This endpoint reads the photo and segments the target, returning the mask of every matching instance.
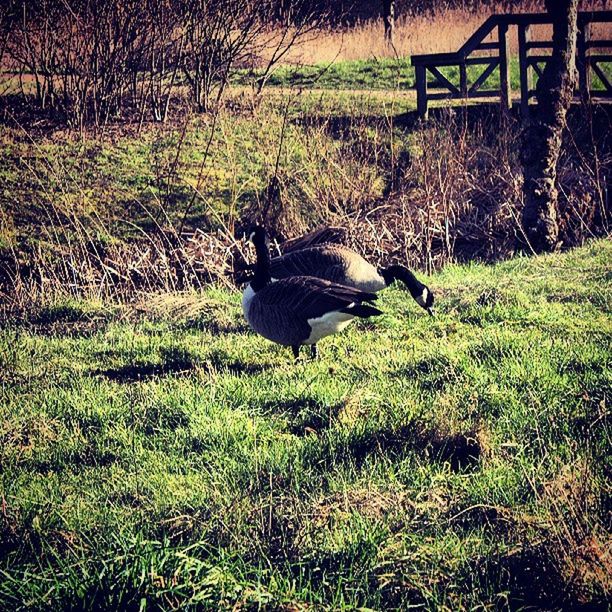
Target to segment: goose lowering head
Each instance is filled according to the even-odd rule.
[[[255,246],[257,258],[253,278],[244,291],[242,301],[244,315],[251,328],[264,337],[279,344],[292,347],[293,355],[297,359],[301,345],[311,345],[312,356],[316,358],[316,346],[318,341],[327,336],[342,331],[355,317],[366,318],[382,314],[373,304],[377,297],[375,293],[368,292],[307,275],[297,275],[272,282],[271,259],[265,230],[260,226],[256,226],[248,232],[250,240]]]
[[[282,279],[300,275],[308,275],[369,292],[378,292],[396,281],[400,281],[406,286],[415,302],[433,316],[434,295],[431,290],[424,284],[405,266],[397,265],[377,269],[358,253],[344,246],[336,244],[317,244],[298,250],[293,250],[270,260],[270,273],[273,278]]]

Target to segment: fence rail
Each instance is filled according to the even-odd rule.
[[[552,41],[531,41],[532,26],[552,24],[551,18],[545,13],[524,14],[494,15],[486,20],[457,52],[416,55],[412,57],[412,64],[415,68],[418,113],[423,117],[427,117],[429,100],[444,99],[464,99],[488,97],[499,97],[503,106],[510,107],[512,103],[512,93],[510,76],[509,31],[511,26],[516,26],[518,38],[520,88],[520,102],[523,115],[528,113],[529,101],[535,94],[533,75],[541,76],[550,55],[543,52],[552,50]],[[612,54],[600,50],[612,48],[612,39],[591,39],[591,24],[596,23],[612,23],[612,11],[585,11],[578,14],[577,66],[579,75],[576,96],[595,98],[612,98],[612,84],[601,64],[612,61]],[[449,66],[457,66],[459,71],[459,83],[454,83],[439,70]],[[488,79],[495,71],[499,72],[500,89],[482,89]],[[468,66],[480,65],[484,68],[471,84],[468,80]],[[604,89],[593,90],[592,85],[592,74],[597,75]],[[486,38],[496,34],[497,41],[485,42]],[[428,82],[428,75],[434,76],[434,82]],[[478,55],[483,51],[493,52],[486,55]],[[443,91],[429,92],[430,87]]]

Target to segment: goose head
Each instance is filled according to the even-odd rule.
[[[427,311],[429,315],[434,316],[434,311],[433,307],[434,301],[434,295],[428,287],[424,286],[423,292],[416,299],[417,303],[421,306]]]
[[[269,239],[265,230],[262,226],[258,225],[254,225],[245,230],[245,238],[250,242],[256,247],[262,247],[269,248]]]
[[[254,275],[250,282],[250,287],[256,292],[264,287],[271,282],[270,269],[270,261],[269,242],[265,228],[259,225],[255,225],[248,228],[244,233],[245,239],[254,245],[257,259],[254,268]]]

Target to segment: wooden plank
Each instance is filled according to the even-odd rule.
[[[437,78],[437,82],[429,85],[435,86],[439,83],[441,86],[445,87],[452,93],[458,96],[461,94],[460,90],[450,81],[434,66],[429,66],[428,68],[431,73]]]
[[[465,63],[461,63],[459,67],[460,73],[460,89],[462,97],[467,97],[468,93],[467,67]]]
[[[423,119],[427,119],[428,115],[428,96],[427,87],[426,70],[425,66],[417,65],[415,69],[417,96],[417,111],[419,116]]]
[[[498,29],[499,61],[498,63],[500,74],[500,98],[501,104],[504,109],[509,109],[512,105],[511,83],[510,76],[510,66],[508,50],[508,24],[499,24]],[[474,85],[479,82],[477,80]]]
[[[519,49],[519,68],[520,76],[521,98],[521,112],[523,117],[527,117],[529,113],[529,94],[531,87],[531,79],[529,63],[528,49],[527,44],[530,40],[530,25],[518,25]]]
[[[484,83],[489,76],[500,63],[500,61],[496,60],[490,63],[483,71],[476,80],[471,86],[468,93],[472,93],[478,91],[479,87]]]
[[[417,61],[419,62],[413,62],[412,66],[423,66],[427,67],[434,66],[458,66],[462,63],[469,65],[487,64],[491,61],[499,59],[497,55],[493,55],[469,57],[464,60],[454,55],[450,58],[445,56],[449,55],[444,53],[445,57],[441,60],[429,60],[425,62]]]
[[[598,48],[612,48],[612,40],[608,40],[600,39],[602,40],[589,39],[586,44],[587,49]]]
[[[412,55],[411,60],[412,66],[433,64],[440,65],[447,61],[450,61],[455,64],[459,59],[457,52],[451,53],[442,53],[428,54]]]
[[[585,23],[579,28],[577,38],[577,44],[576,63],[578,74],[578,89],[583,99],[587,100],[589,96],[590,86],[590,79],[589,60],[587,56],[587,45],[590,34],[590,23]]]
[[[578,14],[578,24],[580,28],[584,23],[592,23],[601,22],[603,23],[612,21],[612,11],[606,10],[608,11],[580,11]]]
[[[500,97],[500,90],[479,90],[475,92],[468,94],[468,98],[473,99],[471,98],[490,97]]]
[[[592,90],[590,94],[591,99],[612,99],[612,91],[594,90]]]
[[[608,54],[593,54],[589,55],[589,57],[590,62],[596,61],[594,62],[612,62],[612,55]]]
[[[599,77],[607,91],[612,91],[612,84],[608,80],[607,76],[603,70],[595,62],[591,62],[591,67],[597,76]]]
[[[476,98],[493,97],[499,97],[501,91],[497,90],[480,90],[472,94],[468,93],[467,98],[472,99]],[[448,92],[433,92],[428,95],[429,100],[457,99],[461,99],[464,97],[454,95]]]
[[[433,92],[428,95],[428,99],[431,100],[454,99],[460,99],[461,96],[458,96],[453,94],[449,92]]]

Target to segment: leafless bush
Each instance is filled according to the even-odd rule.
[[[342,134],[337,133],[339,120],[330,117],[320,125],[290,138],[295,147],[301,138],[308,138],[300,165],[292,168],[288,175],[282,167],[274,179],[273,189],[266,190],[244,213],[251,220],[263,221],[280,240],[296,237],[308,229],[327,224],[348,227],[348,242],[373,260],[402,260],[431,271],[450,261],[481,260],[498,260],[513,254],[521,229],[520,222],[522,173],[517,154],[518,118],[470,107],[458,110],[442,109],[436,118],[401,135],[395,132],[384,120],[350,119]],[[606,183],[612,167],[606,133],[607,115],[603,110],[596,119],[576,108],[567,137],[567,152],[561,161],[559,175],[563,245],[574,246],[609,229],[609,204]],[[341,136],[339,144],[329,139],[329,132],[335,130],[335,137]]]
[[[32,3],[18,2],[19,13],[13,16],[14,30],[9,42],[9,53],[19,73],[22,94],[28,94],[28,76],[34,81],[36,103],[42,108],[49,107],[62,113],[70,124],[81,127],[89,121],[99,125],[105,123],[121,110],[129,82],[131,58],[142,43],[142,3],[135,0],[120,2],[113,0],[81,0],[70,4],[56,0],[40,0]]]
[[[75,0],[68,3],[63,0],[12,0],[0,10],[0,54],[6,48],[11,70],[17,72],[22,96],[32,95],[37,106],[62,115],[69,124],[81,128],[88,123],[103,125],[134,107],[142,120],[149,112],[155,121],[165,121],[169,115],[171,100],[179,91],[179,76],[187,82],[190,97],[198,111],[208,111],[220,99],[233,72],[239,68],[251,67],[266,57],[264,74],[257,85],[260,91],[273,68],[296,42],[323,23],[323,14],[318,11],[302,12],[298,23],[289,22],[271,28],[280,0],[260,2],[253,0]],[[307,0],[300,0],[294,4],[300,8]]]
[[[232,67],[245,58],[258,36],[263,25],[257,5],[249,0],[215,0],[211,1],[193,0],[184,0],[181,4],[181,21],[184,26],[186,42],[185,52],[181,59],[181,67],[191,90],[192,97],[199,111],[207,111],[211,107],[214,92],[219,97],[226,85]]]
[[[145,13],[146,23],[143,43],[131,63],[131,76],[133,96],[142,116],[149,107],[155,121],[165,122],[169,116],[171,98],[174,92],[180,67],[178,59],[183,56],[185,45],[185,38],[179,28],[178,19],[173,0],[147,0]]]

